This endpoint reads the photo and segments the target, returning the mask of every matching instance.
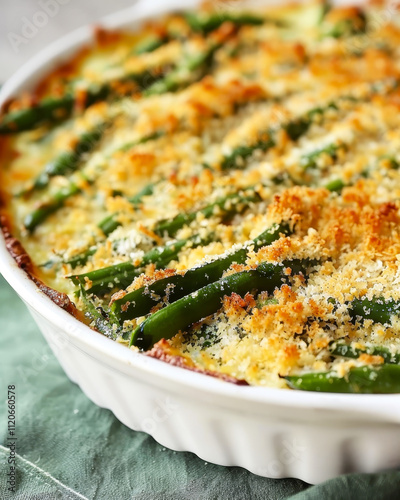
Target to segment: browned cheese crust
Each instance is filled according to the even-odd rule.
[[[66,294],[57,291],[49,287],[34,275],[34,266],[30,257],[25,250],[21,242],[12,235],[10,229],[10,223],[5,215],[0,215],[0,225],[5,241],[6,248],[17,264],[19,268],[25,271],[29,278],[36,284],[40,291],[46,295],[57,305],[75,317],[79,317],[78,311],[75,305]]]

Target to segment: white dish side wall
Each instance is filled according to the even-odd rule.
[[[311,483],[321,482],[346,472],[371,472],[400,465],[400,430],[398,424],[347,422],[339,417],[333,426],[329,417],[321,411],[317,419],[304,420],[301,409],[277,408],[271,413],[266,405],[264,414],[255,414],[245,402],[234,409],[208,401],[207,397],[194,391],[190,394],[147,384],[131,375],[123,372],[88,354],[84,345],[67,340],[64,332],[35,311],[28,307],[43,334],[69,378],[78,384],[85,394],[97,405],[111,410],[120,421],[132,429],[149,433],[160,444],[177,451],[191,451],[206,461],[227,466],[240,466],[258,475],[274,478],[295,477]]]

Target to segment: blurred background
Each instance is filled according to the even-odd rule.
[[[138,0],[0,0],[0,84],[10,77],[21,65],[57,38],[85,24],[94,23],[106,15],[131,6]],[[245,0],[224,0],[228,6],[235,4],[245,4]],[[362,3],[362,0],[334,0],[335,3]],[[281,0],[270,0],[271,3],[279,4]],[[153,0],[145,0],[149,3]]]
[[[12,75],[20,66],[43,48],[59,37],[87,23],[94,23],[105,15],[130,6],[137,0],[0,0],[0,83],[2,83]]]

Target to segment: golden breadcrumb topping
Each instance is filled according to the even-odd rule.
[[[332,371],[343,377],[354,367],[383,365],[384,357],[366,348],[376,346],[400,353],[400,319],[395,313],[388,322],[352,314],[351,304],[361,300],[400,303],[400,26],[396,13],[384,17],[379,2],[363,11],[358,8],[329,9],[323,1],[242,13],[228,4],[226,12],[207,4],[190,18],[179,13],[148,23],[139,33],[112,33],[98,29],[94,45],[83,50],[71,62],[47,77],[32,95],[24,95],[10,104],[3,115],[37,105],[44,99],[75,95],[72,113],[41,121],[33,128],[1,137],[1,190],[14,233],[32,259],[37,276],[54,289],[67,294],[94,328],[101,330],[87,301],[112,324],[110,310],[133,292],[216,260],[247,247],[246,258],[223,269],[220,279],[258,268],[262,263],[283,264],[285,282],[278,287],[225,295],[213,312],[159,344],[166,354],[184,359],[187,366],[243,380],[252,385],[287,388],[286,375]],[[110,327],[115,339],[128,345],[128,333],[171,302],[167,289],[165,296],[154,296],[154,306],[145,314],[128,317]],[[101,283],[102,290],[91,291],[97,280],[93,272],[127,262],[140,271]],[[269,228],[284,224],[290,229],[268,245],[254,247],[254,240]],[[149,252],[185,241],[168,262],[149,260]],[[332,354],[332,343],[340,341],[364,352],[352,358]],[[183,214],[191,216],[174,231],[159,229]],[[307,272],[293,272],[291,262],[307,263]],[[80,296],[71,276],[83,276]],[[106,97],[86,101],[101,88]],[[128,315],[132,304],[121,304],[121,312]]]

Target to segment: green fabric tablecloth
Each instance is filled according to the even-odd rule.
[[[24,306],[0,275],[0,499],[30,500],[81,499],[124,500],[131,499],[156,500],[205,499],[257,499],[274,500],[292,498],[297,500],[326,499],[400,499],[400,472],[396,471],[372,475],[343,476],[321,485],[311,487],[302,481],[294,479],[273,480],[256,476],[240,468],[217,466],[203,461],[191,453],[175,452],[164,448],[146,434],[132,431],[119,422],[110,411],[99,408],[89,401],[77,386],[68,380]],[[16,493],[7,491],[7,475],[10,471],[7,426],[7,389],[8,385],[15,385],[17,414],[16,425]]]

